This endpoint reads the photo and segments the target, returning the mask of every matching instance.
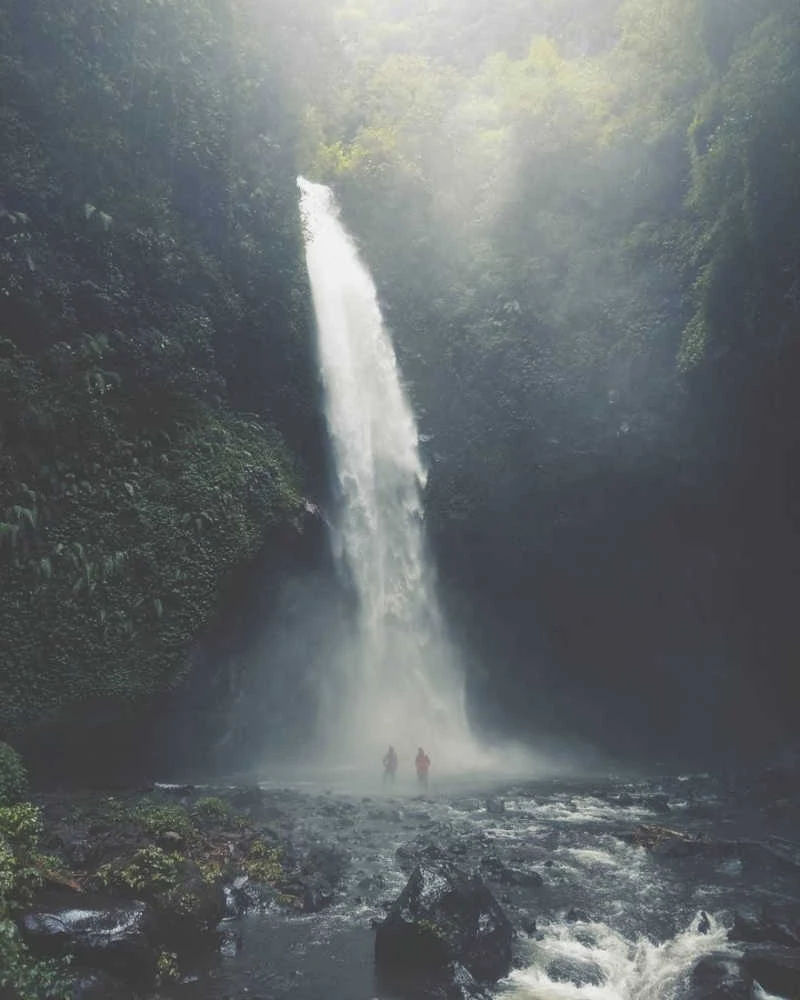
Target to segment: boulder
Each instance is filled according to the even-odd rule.
[[[512,927],[500,905],[480,878],[466,874],[448,863],[419,865],[413,872],[405,888],[376,932],[375,957],[379,969],[404,969],[424,975],[445,974],[451,963],[460,963],[477,981],[492,982],[508,974],[511,964]]]
[[[305,913],[316,913],[329,906],[333,902],[335,895],[333,887],[325,877],[318,873],[298,874],[281,883],[281,892],[285,895],[295,898],[300,909]]]
[[[231,918],[240,917],[252,911],[259,912],[266,912],[278,903],[279,891],[273,886],[252,880],[247,875],[241,875],[236,877],[231,885],[225,887],[225,918]]]
[[[94,970],[73,970],[74,975],[70,987],[69,1000],[135,1000],[135,994],[128,985],[100,971]]]
[[[691,1000],[752,1000],[752,981],[737,959],[725,954],[712,954],[703,957],[694,968],[691,978]]]
[[[445,1000],[489,1000],[489,996],[466,968],[461,963],[452,963],[448,967],[445,986],[442,992]]]
[[[18,921],[23,939],[35,955],[45,957],[72,955],[77,963],[141,982],[152,980],[156,971],[155,922],[151,908],[145,902],[54,893],[40,899],[36,904],[20,914]]]
[[[767,991],[783,997],[800,997],[800,949],[771,944],[756,944],[748,947],[745,952],[742,964],[747,973]]]
[[[789,912],[782,912],[773,906],[759,911],[742,909],[736,911],[733,926],[727,935],[730,941],[756,943],[769,943],[783,945],[790,947],[800,947],[800,922],[796,916]]]
[[[447,855],[445,849],[434,842],[426,842],[420,838],[416,839],[397,848],[395,855],[399,866],[403,872],[411,872],[418,864],[432,864],[440,861],[445,862]]]
[[[554,959],[548,963],[546,972],[549,978],[554,982],[571,983],[579,987],[587,985],[596,986],[602,985],[605,980],[605,976],[599,965],[593,962],[563,956]]]
[[[537,872],[507,866],[496,854],[482,857],[480,864],[481,875],[491,881],[498,882],[502,885],[511,886],[519,886],[531,888],[540,888],[543,884],[543,879]]]
[[[152,900],[156,913],[160,940],[168,947],[179,951],[192,946],[213,934],[226,912],[226,899],[221,881],[206,881],[197,863],[184,858],[180,863],[177,883],[167,890],[152,892]]]

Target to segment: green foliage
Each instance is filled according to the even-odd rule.
[[[280,849],[269,845],[262,839],[256,839],[252,844],[243,863],[244,870],[250,878],[257,882],[269,885],[273,885],[280,881],[284,873],[282,863],[282,853]]]
[[[19,803],[14,805],[0,806],[0,994],[5,996],[7,990],[14,1000],[59,1000],[70,995],[65,962],[36,960],[22,940],[10,913],[13,906],[28,899],[31,890],[42,883],[41,868],[51,860],[44,858],[37,851],[42,828],[41,812],[29,803]]]
[[[514,550],[589,515],[585,485],[660,461],[666,477],[703,446],[683,436],[680,423],[691,390],[706,405],[698,374],[703,368],[713,387],[730,378],[740,389],[728,402],[733,409],[775,379],[776,359],[788,357],[797,330],[798,274],[798,85],[800,9],[788,0],[669,0],[656,10],[650,0],[518,2],[511,0],[396,5],[375,0],[339,2],[340,27],[352,54],[332,112],[310,116],[318,147],[308,169],[336,187],[378,283],[424,433],[431,436],[428,509],[440,530],[512,537]]]
[[[0,903],[27,899],[32,891],[43,883],[42,872],[52,861],[39,853],[38,846],[42,830],[42,818],[40,810],[30,803],[25,802],[0,807]]]
[[[134,894],[141,893],[150,897],[157,895],[175,893],[181,882],[182,857],[157,846],[148,846],[138,850],[126,861],[118,861],[101,866],[97,873],[98,882],[105,887],[115,889]]]
[[[9,644],[0,686],[0,732],[12,733],[88,701],[150,698],[176,682],[192,639],[213,615],[229,572],[299,521],[303,465],[313,458],[316,383],[309,341],[306,286],[292,148],[295,134],[293,64],[314,20],[250,0],[237,0],[227,14],[209,0],[120,5],[116,0],[14,3],[0,17],[0,110],[9,138],[0,151],[3,191],[0,224],[0,627]]]
[[[28,783],[27,773],[20,755],[7,744],[0,741],[0,805],[16,802],[24,797],[27,791]]]
[[[0,915],[0,991],[16,1000],[68,1000],[72,994],[64,962],[34,959],[21,938],[14,922]]]
[[[180,969],[178,963],[178,958],[176,953],[163,950],[159,952],[157,962],[157,972],[160,984],[164,984],[174,982],[178,982],[180,978]]]
[[[187,843],[196,837],[197,832],[186,809],[177,804],[158,804],[142,802],[131,810],[131,819],[148,834],[156,838],[162,837],[167,833],[177,833]]]
[[[197,799],[192,809],[192,815],[199,823],[210,825],[224,825],[230,823],[233,817],[233,812],[229,803],[217,797],[210,796]]]

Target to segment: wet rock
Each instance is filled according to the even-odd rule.
[[[755,944],[746,949],[742,963],[747,973],[765,989],[770,993],[777,994],[783,997],[800,997],[800,950],[772,944]]]
[[[45,957],[72,955],[78,963],[136,981],[149,981],[156,972],[155,922],[151,908],[144,902],[60,894],[50,894],[22,913],[18,920],[23,939],[35,955]]]
[[[230,796],[231,803],[236,809],[260,811],[265,802],[265,792],[259,786],[252,786],[248,787],[239,787],[234,789]]]
[[[644,806],[657,814],[665,814],[670,812],[669,800],[667,794],[658,794],[647,797],[643,801]]]
[[[446,979],[447,984],[443,991],[444,1000],[489,1000],[489,995],[485,992],[466,967],[460,963],[452,963],[448,967]]]
[[[62,830],[54,845],[62,854],[72,868],[86,868],[96,863],[100,856],[100,852],[95,841],[81,833],[76,831],[67,832]]]
[[[531,936],[535,935],[538,931],[536,920],[529,915],[523,915],[518,919],[519,927],[526,935]]]
[[[226,898],[221,882],[209,882],[204,878],[198,865],[186,858],[180,864],[177,883],[167,891],[153,893],[152,900],[156,913],[159,936],[169,947],[179,950],[195,946],[212,933],[226,913]]]
[[[70,987],[69,1000],[136,1000],[134,992],[128,985],[98,970],[74,970],[74,976]]]
[[[226,886],[224,890],[225,898],[225,917],[229,918],[242,916],[250,912],[265,912],[277,903],[278,892],[273,886],[251,880],[247,875],[241,875],[236,878],[230,886]]]
[[[227,927],[223,925],[220,931],[219,948],[220,954],[226,957],[234,957],[240,952],[243,942],[241,931],[237,928]]]
[[[293,876],[281,885],[282,893],[295,898],[300,909],[305,913],[316,913],[330,905],[334,901],[335,893],[333,886],[322,875],[314,873]]]
[[[697,932],[700,934],[705,935],[709,932],[711,927],[710,920],[707,913],[705,911],[701,911],[701,913],[697,928]]]
[[[748,974],[743,970],[739,961],[731,956],[714,954],[702,957],[691,974],[691,1000],[752,1000],[752,981]]]
[[[712,840],[698,836],[690,835],[684,832],[657,825],[641,824],[631,832],[618,835],[624,841],[644,848],[659,856],[666,858],[701,857],[715,860],[741,856],[743,847],[732,841]]]
[[[542,877],[534,871],[524,870],[508,866],[499,858],[495,855],[482,857],[480,864],[481,875],[489,880],[498,882],[502,885],[538,888],[543,885]]]
[[[565,919],[567,923],[586,922],[590,921],[588,915],[583,910],[573,907],[566,913]]]
[[[512,927],[505,914],[481,879],[464,873],[450,864],[419,865],[376,933],[375,956],[378,967],[389,970],[403,968],[424,974],[445,970],[453,962],[461,963],[478,981],[495,981],[508,973],[511,965]]]
[[[335,846],[318,844],[310,847],[305,855],[295,861],[292,871],[287,878],[280,883],[280,889],[283,894],[294,897],[297,901],[297,905],[304,913],[316,913],[328,906],[334,901],[336,888],[340,883],[351,862],[349,852]]]
[[[387,885],[386,879],[381,873],[364,876],[357,884],[358,889],[367,894],[380,893],[386,889]]]
[[[509,870],[497,855],[491,855],[481,858],[480,865],[480,872],[483,877],[493,881],[497,881],[503,884],[510,884],[506,881],[506,877]]]
[[[486,812],[490,815],[500,816],[506,814],[506,806],[503,800],[492,796],[485,801],[485,806]]]
[[[797,914],[783,912],[774,906],[759,911],[751,910],[739,910],[735,913],[733,926],[727,937],[732,941],[754,943],[770,943],[800,948],[800,921]]]
[[[159,836],[158,841],[159,846],[169,851],[174,851],[182,849],[184,845],[184,839],[182,835],[175,831],[167,831]]]
[[[597,963],[564,957],[559,957],[548,963],[546,971],[549,978],[556,982],[571,983],[579,987],[587,985],[600,986],[605,980],[605,976]]]
[[[398,864],[402,871],[407,873],[413,870],[418,864],[428,864],[447,860],[446,850],[434,843],[422,841],[418,838],[411,842],[400,846],[395,853]]]
[[[480,810],[483,806],[481,800],[476,798],[462,798],[456,800],[452,803],[453,807],[458,810],[464,812],[475,812]]]

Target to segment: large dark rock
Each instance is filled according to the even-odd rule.
[[[521,886],[531,888],[540,888],[543,884],[543,879],[537,872],[507,866],[497,855],[490,855],[482,858],[480,862],[480,874],[488,880],[497,882],[505,886]]]
[[[333,902],[335,895],[334,888],[326,878],[319,873],[297,874],[280,884],[282,893],[295,898],[303,913],[316,913],[329,906]]]
[[[752,979],[742,968],[738,959],[724,954],[710,954],[700,960],[693,971],[691,979],[691,1000],[752,1000]]]
[[[75,970],[71,985],[70,1000],[136,1000],[133,990],[126,984],[100,971],[94,970]]]
[[[376,932],[375,957],[379,968],[412,970],[424,975],[445,973],[449,963],[460,963],[479,981],[492,982],[506,975],[511,967],[512,927],[503,910],[480,878],[468,875],[447,863],[432,865],[420,865],[413,872],[407,885]]]
[[[178,882],[170,890],[153,894],[152,899],[157,915],[159,938],[170,948],[180,950],[193,947],[203,940],[211,936],[226,913],[226,900],[222,883],[218,881],[210,882],[204,878],[198,864],[185,858],[180,864]]]
[[[350,853],[330,844],[316,844],[309,847],[303,856],[294,858],[288,877],[281,882],[280,887],[282,893],[295,898],[303,912],[308,913],[318,912],[328,906],[334,901],[336,887],[340,885],[344,874],[349,868],[351,862]]]
[[[144,902],[53,893],[22,913],[18,919],[23,938],[35,955],[45,957],[72,955],[77,963],[137,981],[151,980],[156,972],[155,922],[151,908]]]
[[[556,982],[571,983],[579,987],[587,985],[596,986],[602,985],[605,980],[605,976],[602,970],[596,963],[589,961],[584,961],[574,958],[560,957],[552,960],[547,967],[547,974],[550,979]]]
[[[770,943],[800,948],[800,920],[797,914],[791,912],[786,908],[772,906],[759,911],[740,909],[735,914],[733,926],[727,935],[730,941],[753,943]]]
[[[800,949],[770,944],[755,944],[748,947],[743,958],[743,966],[750,976],[769,992],[783,997],[792,998],[800,997]]]

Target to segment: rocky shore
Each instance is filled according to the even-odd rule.
[[[651,781],[541,782],[482,791],[473,795],[433,790],[429,797],[381,797],[282,788],[161,786],[124,792],[49,794],[17,807],[17,830],[2,830],[18,861],[11,917],[29,953],[53,975],[53,995],[79,1000],[135,1000],[159,997],[268,997],[271,992],[231,988],[244,940],[265,914],[271,928],[291,925],[298,955],[327,919],[340,921],[325,940],[334,941],[340,925],[371,939],[372,995],[457,1000],[488,995],[498,982],[524,996],[526,984],[606,985],[615,996],[614,968],[607,949],[659,948],[662,962],[672,942],[681,941],[684,967],[663,967],[674,996],[691,1000],[743,1000],[757,995],[757,988],[788,998],[800,996],[800,847],[790,835],[800,817],[800,799],[793,784],[764,775],[747,786],[704,775]],[[0,985],[1,1000],[24,996]]]

